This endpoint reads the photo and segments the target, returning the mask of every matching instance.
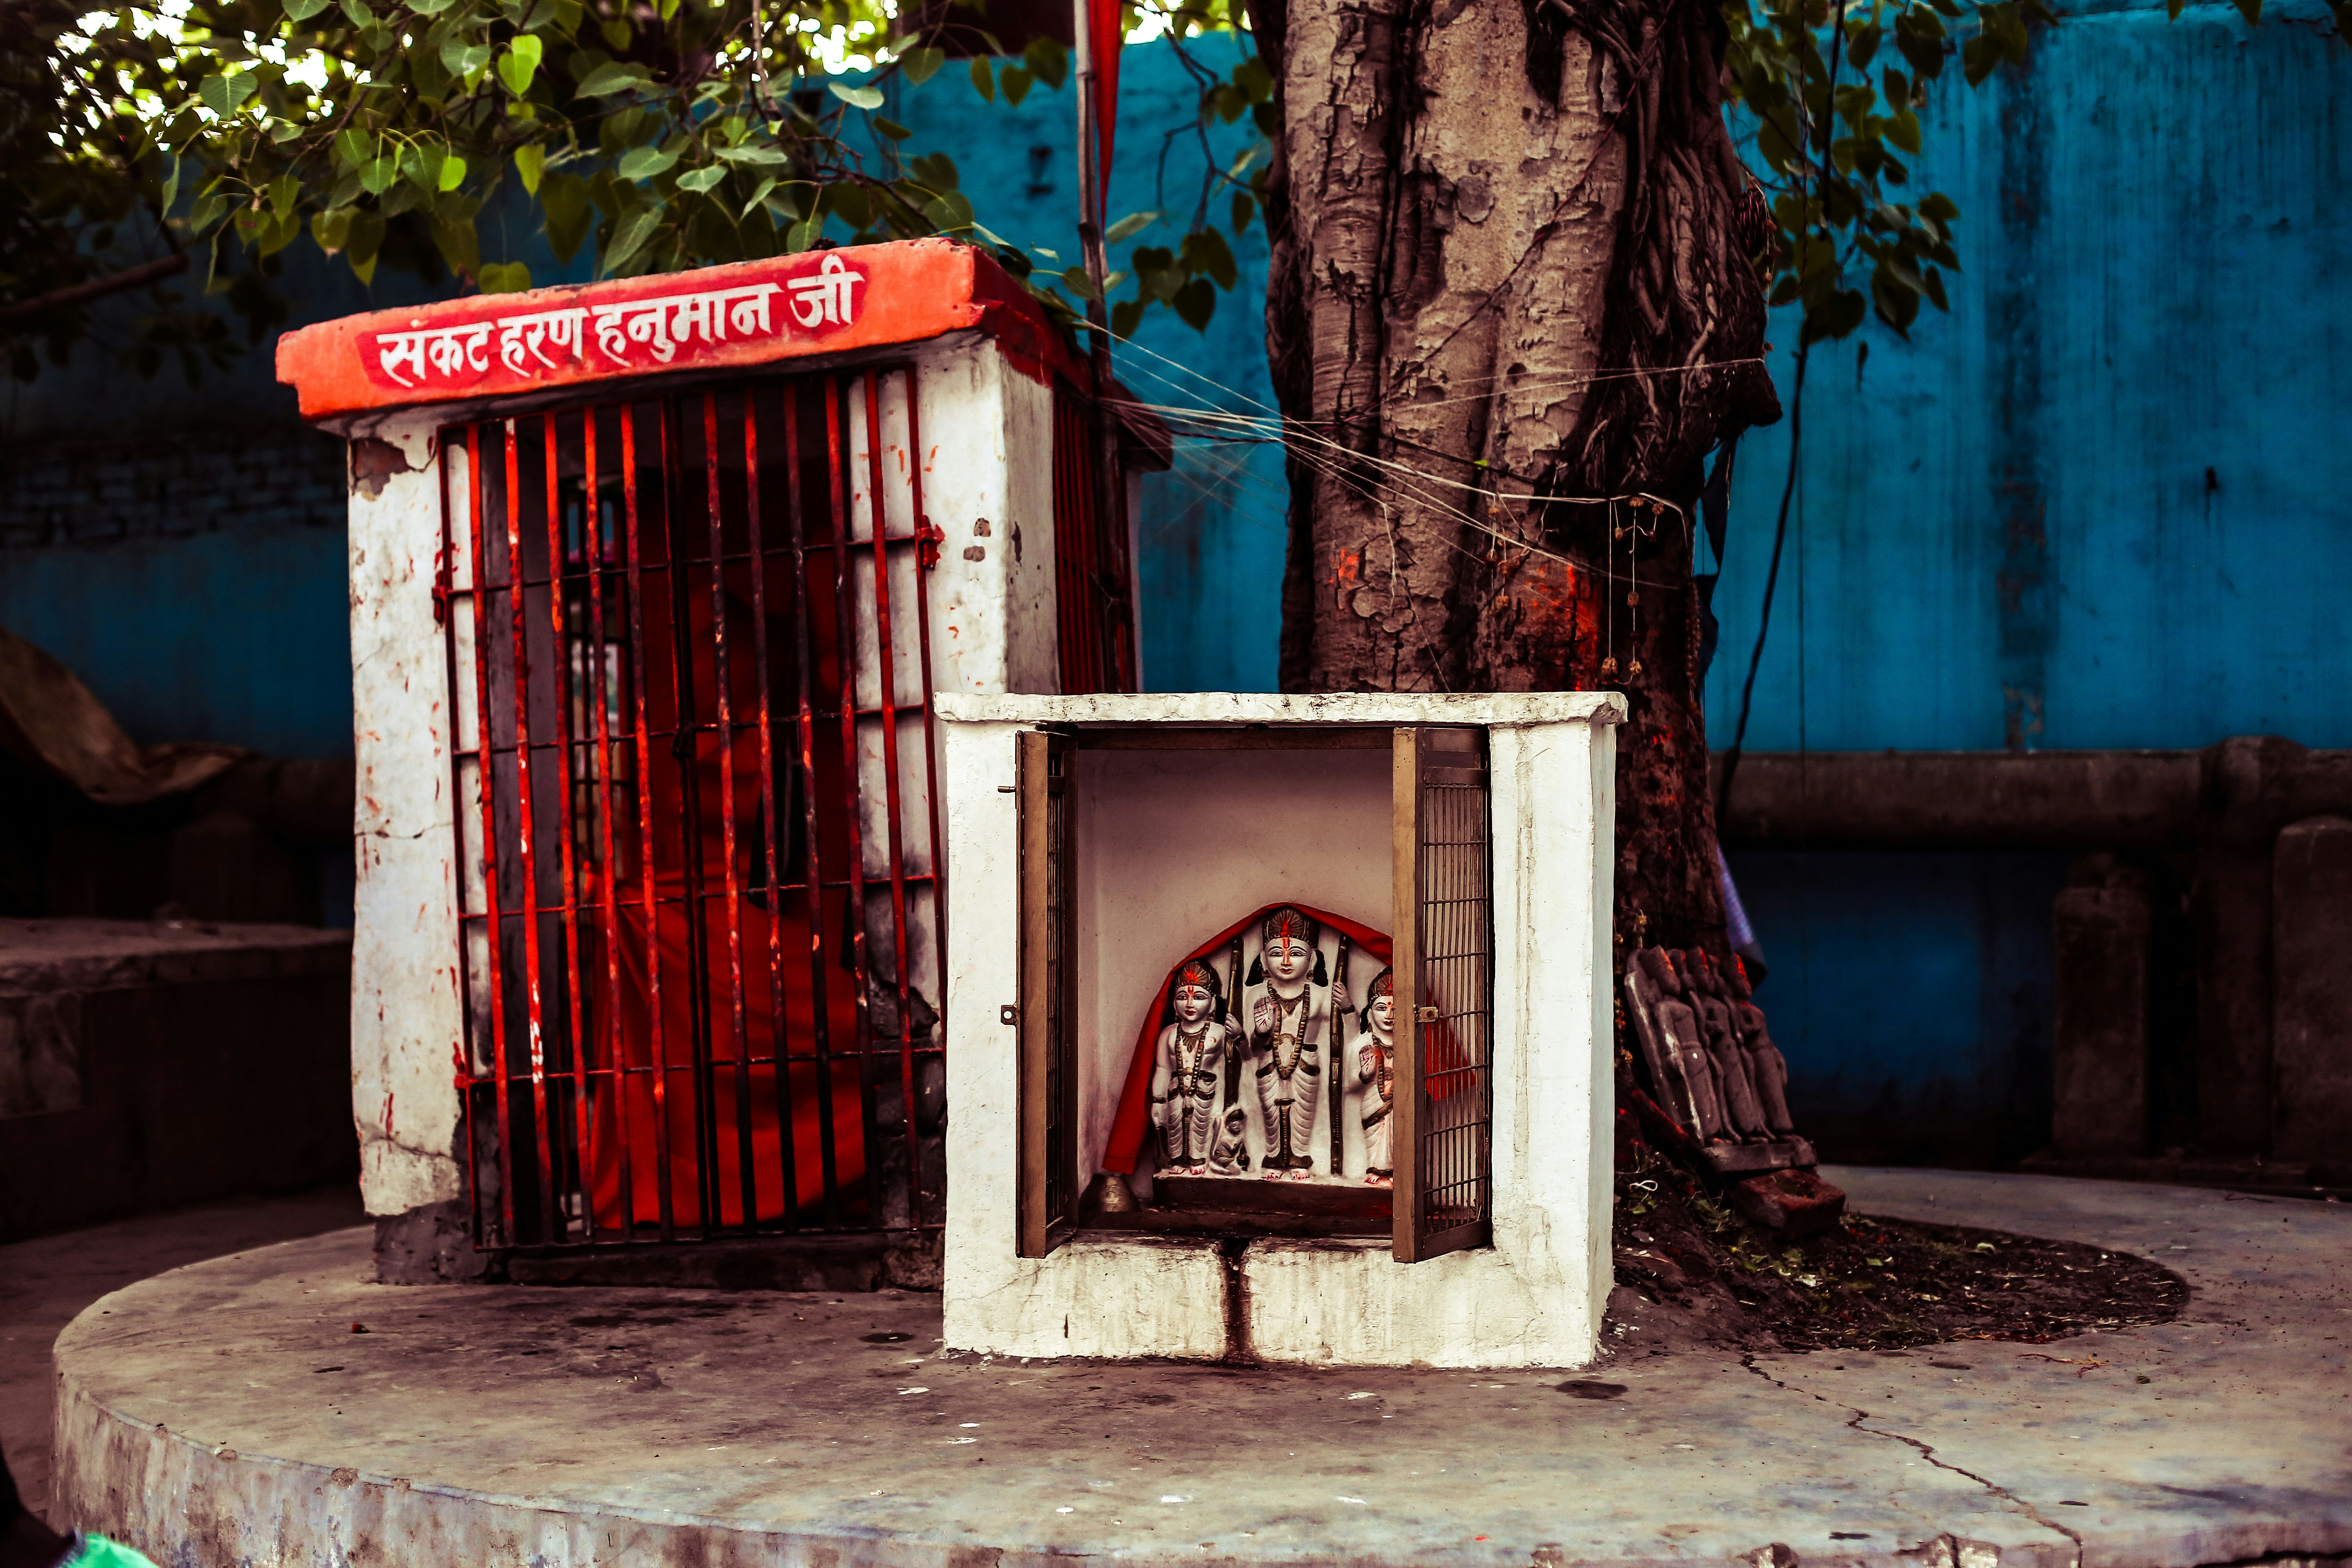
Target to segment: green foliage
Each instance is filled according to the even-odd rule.
[[[1135,292],[1110,304],[1109,325],[1115,337],[1131,337],[1150,308],[1163,305],[1193,329],[1203,331],[1213,319],[1221,295],[1237,288],[1240,272],[1227,232],[1236,238],[1245,232],[1261,206],[1276,119],[1273,72],[1257,54],[1246,54],[1224,73],[1213,70],[1194,57],[1186,43],[1202,35],[1245,30],[1245,8],[1231,0],[1184,0],[1139,10],[1151,16],[1174,46],[1200,96],[1191,135],[1195,139],[1204,174],[1187,213],[1168,201],[1164,188],[1160,210],[1129,215],[1110,226],[1107,244],[1141,240],[1126,258]],[[1222,163],[1209,140],[1212,130],[1242,122],[1245,115],[1254,134],[1234,158]],[[1226,219],[1221,229],[1213,213]]]
[[[898,16],[943,16],[876,0],[792,0],[763,5],[756,50],[751,0],[189,0],[184,8],[83,0],[9,0],[0,54],[0,308],[184,249],[204,299],[229,307],[257,342],[277,310],[268,281],[289,247],[305,237],[368,282],[385,261],[432,277],[446,268],[487,292],[528,287],[528,269],[486,244],[481,214],[499,198],[534,209],[559,258],[589,246],[602,274],[622,276],[805,250],[827,235],[860,242],[944,233],[984,245],[1066,321],[1094,293],[1083,271],[991,234],[945,154],[913,155],[908,127],[886,116],[893,77],[925,82],[947,64],[936,31],[898,32]],[[1770,191],[1775,236],[1761,261],[1774,304],[1802,302],[1805,342],[1849,335],[1871,314],[1906,332],[1925,302],[1947,310],[1957,205],[1907,189],[1925,142],[1919,110],[1953,58],[1970,84],[2026,56],[2033,28],[2052,18],[2038,0],[1730,0],[1727,75]],[[1110,243],[1133,246],[1108,289],[1112,330],[1129,335],[1155,304],[1202,330],[1239,278],[1233,246],[1263,209],[1270,138],[1279,128],[1271,71],[1253,54],[1221,73],[1195,59],[1189,40],[1247,27],[1234,0],[1130,0],[1125,18],[1171,37],[1200,95],[1193,127],[1207,171],[1197,194],[1120,220]],[[236,349],[219,313],[156,286],[125,354],[143,370],[176,351],[189,372]],[[991,102],[1068,85],[1067,51],[1042,38],[1013,58],[970,61],[971,88]],[[66,305],[8,330],[47,337],[54,359],[89,329],[83,308]],[[1212,130],[1245,124],[1255,134],[1231,161],[1209,157]],[[38,363],[19,341],[12,369],[29,378]],[[829,74],[841,67],[870,72],[856,85]],[[2238,0],[2251,25],[2260,0]]]
[[[1725,10],[1730,40],[1726,65],[1738,111],[1753,128],[1776,232],[1764,258],[1771,305],[1801,304],[1803,342],[1846,337],[1872,314],[1906,337],[1925,302],[1948,310],[1944,273],[1960,269],[1952,237],[1959,208],[1941,192],[1904,199],[1925,142],[1920,117],[1929,89],[1956,53],[1969,85],[1979,86],[2003,62],[2024,62],[2032,27],[2056,20],[2040,0],[1734,0]]]
[[[805,250],[828,233],[856,242],[948,234],[992,246],[1024,278],[1035,264],[982,228],[946,155],[904,157],[908,128],[883,117],[891,77],[929,78],[945,58],[928,34],[899,34],[886,0],[811,0],[764,6],[755,56],[751,0],[201,0],[168,13],[133,3],[93,10],[72,0],[10,0],[0,131],[11,135],[12,182],[0,207],[0,305],[120,269],[172,246],[192,255],[190,274],[251,305],[281,251],[303,237],[368,281],[386,258],[431,277],[445,269],[488,293],[529,287],[528,268],[498,251],[506,226],[481,222],[494,199],[534,208],[559,258],[592,244],[598,271],[618,277]],[[1014,62],[972,61],[973,84],[1009,100],[1068,81],[1066,50],[1045,39]],[[58,356],[89,324],[69,307],[37,318]],[[1075,309],[1041,279],[1041,292],[1066,316]],[[38,364],[19,352],[17,374],[32,375]],[[855,85],[832,70],[867,70]]]

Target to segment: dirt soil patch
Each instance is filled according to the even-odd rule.
[[[2147,1259],[2084,1244],[1855,1215],[1825,1235],[1797,1243],[1780,1242],[1743,1222],[1684,1171],[1660,1161],[1647,1170],[1620,1171],[1616,1207],[1615,1276],[1604,1339],[1624,1353],[1662,1352],[1703,1345],[1740,1350],[1891,1349],[1969,1339],[2043,1342],[2072,1335],[2172,1320],[2188,1301],[2189,1286],[2178,1274]]]

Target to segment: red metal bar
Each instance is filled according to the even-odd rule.
[[[929,890],[932,914],[933,951],[940,972],[935,975],[933,1007],[940,1043],[946,1039],[944,979],[947,930],[946,868],[941,839],[935,694],[929,619],[927,582],[928,573],[919,548],[915,578],[921,672],[930,879]],[[905,369],[911,514],[918,540],[923,538],[929,524],[923,504],[921,479],[926,458],[920,437],[918,408],[919,372],[911,365]],[[910,1174],[910,1221],[920,1224],[920,1211],[912,1195],[919,1183]],[[912,1126],[913,1109],[910,1102],[909,1121]]]
[[[717,394],[705,393],[702,401],[708,516],[711,557],[711,595],[715,710],[718,745],[724,907],[731,1032],[735,1060],[737,1163],[744,1226],[753,1226],[757,1217],[750,1054],[743,990],[740,889],[735,861],[737,844],[732,753],[735,736],[731,708],[730,663],[724,578],[723,509],[720,477]]]
[[[823,1212],[827,1224],[838,1219],[831,1030],[829,1007],[830,956],[824,894],[820,807],[814,759],[814,685],[817,678],[807,584],[807,560],[797,383],[786,383],[784,403],[787,473],[786,499],[792,550],[796,637],[799,763],[803,787],[806,900],[811,934],[810,953]],[[836,626],[836,662],[845,669],[854,651]],[[841,531],[836,527],[833,550],[836,566],[842,556]],[[791,1169],[797,1190],[796,1164]]]
[[[797,1224],[797,1172],[790,1087],[790,1036],[782,975],[783,890],[779,865],[779,842],[785,835],[775,800],[770,658],[766,623],[766,561],[761,529],[760,448],[755,386],[745,386],[741,429],[744,446],[747,546],[751,563],[751,593],[754,660],[757,671],[759,765],[768,908],[771,1033],[784,1221],[788,1226]]]
[[[618,862],[614,827],[614,766],[610,721],[611,694],[604,651],[606,644],[604,581],[613,563],[602,521],[597,408],[583,412],[583,552],[588,566],[588,594],[593,671],[590,694],[595,709],[595,808],[602,871],[598,889],[605,963],[605,1005],[601,1021],[604,1044],[605,1091],[613,1101],[617,1136],[621,1201],[621,1234],[625,1239],[633,1237],[636,1219],[621,1015],[620,930],[617,905]],[[583,1201],[589,1238],[596,1235],[592,1165],[584,1165]],[[584,1120],[593,1118],[593,1107],[584,1098],[579,1112]]]
[[[677,1237],[670,1173],[672,1159],[667,1108],[667,1060],[662,995],[655,840],[652,816],[652,756],[647,713],[650,698],[645,663],[643,564],[635,447],[635,407],[625,404],[620,409],[630,650],[632,658],[640,842],[640,877],[648,991],[649,1056],[657,1173],[656,1191],[660,1239],[668,1243]],[[622,940],[616,924],[613,940]]]
[[[657,405],[661,445],[665,536],[668,549],[672,683],[675,721],[670,750],[679,775],[684,820],[681,857],[687,956],[686,997],[688,1004],[688,1073],[692,1081],[698,1206],[705,1239],[716,1232],[719,1214],[715,1119],[715,1076],[710,1049],[709,979],[702,838],[702,796],[694,769],[700,713],[695,694],[690,604],[690,560],[678,510],[683,479],[677,403],[666,398]]]
[[[505,1022],[502,990],[502,913],[498,885],[491,711],[488,669],[489,588],[487,583],[479,425],[468,426],[467,440],[478,731],[478,791],[481,818],[479,852],[484,881],[486,967],[492,1035],[490,1060],[498,1117],[498,1156],[500,1177],[499,1237],[510,1244],[514,1235],[511,1117],[504,1051]],[[469,1145],[469,1166],[476,1153]]]
[[[874,1123],[871,1058],[874,1032],[871,1019],[862,821],[859,808],[862,783],[856,715],[856,621],[855,587],[854,499],[849,467],[845,458],[844,404],[847,394],[842,378],[829,380],[826,397],[829,453],[829,489],[836,500],[835,555],[838,610],[837,637],[843,692],[841,702],[847,815],[850,938],[856,1016],[862,1127],[870,1130]],[[864,1150],[870,1218],[877,1220],[882,1208],[878,1163],[870,1145]]]
[[[529,707],[528,614],[523,585],[518,434],[515,420],[503,421],[508,551],[515,708],[518,800],[530,1069],[544,1236],[552,1234],[554,1210],[551,1188],[552,1148],[548,1118],[539,923],[540,912],[530,765],[531,748]]]
[[[1069,457],[1065,401],[1057,387],[1054,398],[1050,439],[1052,479],[1057,665],[1060,688],[1065,694],[1085,690],[1078,663],[1081,644],[1077,630],[1078,602],[1071,590],[1068,564],[1076,525],[1070,500]]]
[[[593,1239],[594,1216],[583,1185],[590,1168],[587,1068],[583,1029],[583,994],[578,922],[579,877],[572,820],[573,760],[570,709],[574,679],[564,604],[564,562],[560,490],[561,465],[557,415],[551,411],[544,419],[545,491],[550,568],[549,602],[551,633],[555,658],[554,679],[556,752],[561,785],[557,794],[565,994],[573,1094],[572,1119],[577,1174],[583,1184],[583,1223]],[[561,1216],[559,1234],[569,1236],[568,1216]],[[548,1187],[555,1186],[550,1171]]]
[[[919,1136],[916,1118],[907,901],[898,736],[898,712],[888,561],[879,372],[867,371],[863,377],[866,409],[869,502],[872,521],[877,633],[877,659],[881,686],[887,838],[897,985],[901,1105],[908,1147],[909,1221],[911,1226],[919,1194]]]
[[[1055,399],[1055,567],[1057,601],[1064,616],[1063,688],[1066,692],[1097,692],[1105,688],[1098,584],[1096,580],[1096,520],[1087,421],[1070,394],[1057,389]]]

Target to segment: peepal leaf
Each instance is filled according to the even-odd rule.
[[[236,112],[255,91],[255,76],[249,72],[233,72],[205,79],[199,88],[199,98],[205,106],[217,115],[225,118]]]
[[[442,45],[440,55],[442,64],[455,76],[470,79],[488,65],[492,54],[490,45],[471,43],[461,37],[452,37]]]
[[[655,146],[639,146],[624,154],[616,166],[616,172],[623,180],[636,181],[651,178],[666,171],[677,162],[680,154],[677,150],[667,150]]]
[[[537,36],[520,35],[509,41],[506,54],[499,61],[499,76],[514,97],[521,99],[527,92],[542,59],[543,43]]]
[[[716,156],[728,163],[741,165],[776,165],[787,163],[791,161],[788,153],[775,144],[763,142],[747,142],[741,145],[716,148]]]
[[[1129,214],[1112,225],[1104,236],[1106,244],[1120,244],[1140,232],[1160,217],[1160,214],[1155,210]]]
[[[608,96],[635,90],[651,81],[650,74],[644,66],[626,62],[609,62],[593,69],[575,88],[576,96],[585,98]]]
[[[603,268],[608,273],[615,271],[636,255],[658,230],[663,210],[656,205],[635,209],[624,216],[616,226],[603,259]]]

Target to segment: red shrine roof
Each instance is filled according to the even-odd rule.
[[[918,342],[975,327],[992,335],[1024,371],[1041,379],[1056,374],[1086,388],[1092,379],[1035,300],[983,252],[957,241],[932,238],[803,253],[771,259],[512,294],[481,295],[342,318],[282,334],[277,347],[278,379],[297,388],[303,416],[322,421],[373,410],[507,397],[650,374],[740,368]]]

